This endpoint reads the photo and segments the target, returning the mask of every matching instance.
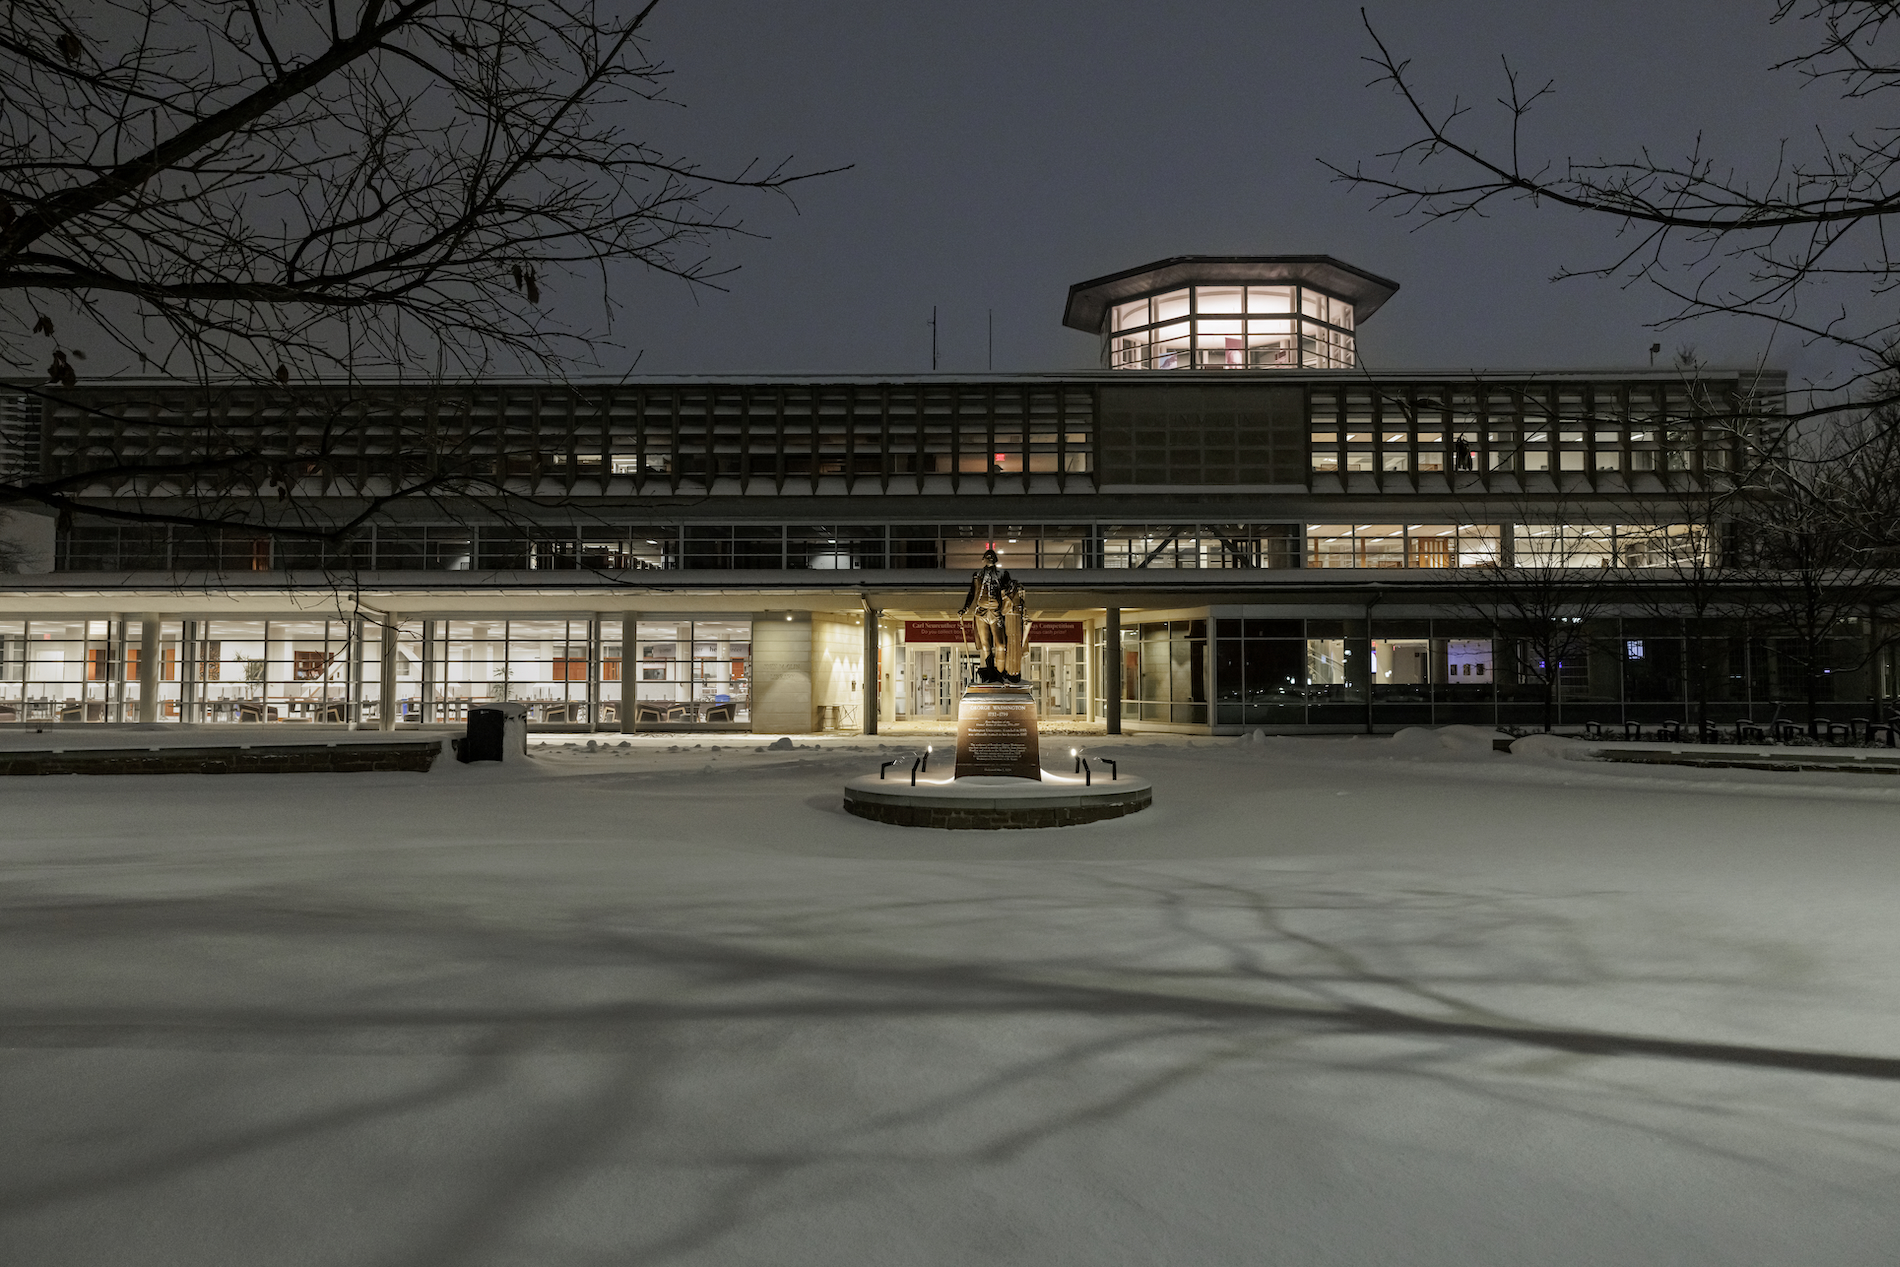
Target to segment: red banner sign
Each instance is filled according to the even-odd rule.
[[[1029,643],[1071,643],[1080,644],[1084,642],[1085,624],[1080,621],[1046,621],[1038,620],[1032,622],[1027,639]]]
[[[959,643],[969,641],[972,636],[969,621],[960,622],[953,620],[909,620],[904,623],[904,639],[906,643]]]
[[[904,622],[904,639],[907,644],[956,644],[970,641],[974,635],[971,620],[960,622],[953,620],[912,620]],[[1030,625],[1028,639],[1029,643],[1082,643],[1084,639],[1084,623],[1079,621],[1049,621],[1033,620]]]

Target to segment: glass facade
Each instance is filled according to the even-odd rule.
[[[1282,524],[1176,525],[1102,525],[1100,540],[1100,567],[1111,569],[1215,569],[1282,568],[1297,566],[1298,525]]]
[[[1531,640],[1473,619],[1349,620],[1225,614],[1130,623],[1121,629],[1123,716],[1129,724],[1352,728],[1459,723],[1538,725],[1549,688],[1558,725],[1683,717],[1704,700],[1716,722],[1805,702],[1809,689],[1843,721],[1868,712],[1875,691],[1892,692],[1891,658],[1873,654],[1865,623],[1850,621],[1818,647],[1741,621],[1709,621],[1698,631],[1679,619],[1609,618],[1588,622],[1565,663],[1545,665]],[[526,703],[533,726],[617,729],[627,707],[640,727],[746,727],[752,718],[752,620],[748,617],[643,618],[635,624],[635,642],[623,648],[620,619],[553,616],[402,621],[386,628],[368,620],[167,620],[159,623],[156,714],[161,721],[221,723],[377,723],[386,663],[395,722],[457,725],[472,705],[506,699]],[[139,718],[140,621],[50,618],[0,621],[0,724],[131,722]],[[909,687],[892,689],[910,717],[948,719],[976,663],[964,647],[899,645]],[[1062,646],[1032,646],[1027,677],[1042,684],[1047,716],[1075,716],[1102,682],[1104,644],[1099,626],[1088,665]]]
[[[1707,530],[1690,525],[1516,525],[1509,533],[1498,524],[1097,523],[1055,524],[650,525],[612,530],[541,530],[529,537],[502,530],[462,534],[478,543],[479,554],[453,556],[459,568],[474,556],[493,569],[676,570],[817,571],[974,569],[985,548],[995,548],[1007,566],[1018,569],[1234,569],[1245,568],[1478,567],[1499,565],[1513,542],[1518,565],[1654,567],[1709,559],[1714,544]],[[414,540],[425,530],[366,530],[353,565],[380,571],[407,567]],[[104,566],[102,557],[85,558],[87,529],[76,529],[66,557],[80,570]],[[263,542],[256,557],[270,559],[274,543]]]
[[[983,522],[955,524],[650,524],[611,528],[474,529],[366,528],[347,560],[331,559],[332,566],[379,571],[425,568],[517,570],[671,571],[675,570],[818,571],[975,569],[985,548],[994,547],[1007,565],[1016,569],[1297,567],[1299,524],[1148,524]],[[155,543],[134,544],[129,531],[111,528],[73,528],[62,542],[62,567],[82,571],[117,571],[130,558],[169,558],[161,528]],[[292,546],[261,539],[245,556],[271,568]],[[433,554],[434,544],[451,541],[458,546]]]
[[[28,722],[91,721],[117,720],[122,697],[115,689],[117,675],[122,666],[123,624],[104,620],[0,620],[0,721]]]
[[[1606,382],[1585,384],[1496,387],[1480,384],[1397,384],[1387,388],[1315,389],[1309,406],[1308,462],[1313,473],[1376,473],[1380,475],[1570,473],[1629,477],[1704,476],[1734,470],[1741,441],[1733,422],[1719,419],[1731,406],[1702,400],[1682,385]]]
[[[1438,568],[1495,567],[1501,563],[1501,535],[1498,525],[1444,524],[1319,524],[1306,526],[1307,566],[1315,568]]]
[[[1551,692],[1555,724],[1654,722],[1689,716],[1691,707],[1705,701],[1714,722],[1746,717],[1762,705],[1784,707],[1806,701],[1811,666],[1817,701],[1851,709],[1870,706],[1875,689],[1884,690],[1863,629],[1847,628],[1819,648],[1812,667],[1796,639],[1764,635],[1741,622],[1712,622],[1696,637],[1681,620],[1605,619],[1589,623],[1572,659],[1552,667],[1540,661],[1531,642],[1471,620],[1339,621],[1216,616],[1211,645],[1215,725],[1354,728],[1453,724],[1540,725],[1546,689]],[[1123,671],[1145,673],[1124,703],[1125,719],[1174,721],[1174,679],[1156,671],[1160,656],[1148,653],[1155,627],[1142,625],[1123,630],[1123,650],[1143,652],[1128,658]],[[1191,705],[1195,681],[1187,679]]]
[[[1128,721],[1143,721],[1204,726],[1210,721],[1209,696],[1214,673],[1206,619],[1138,623],[1122,626],[1118,653],[1122,660],[1123,718]]]
[[[531,726],[618,727],[623,697],[622,621],[582,617],[409,620],[388,625],[361,621],[303,619],[161,621],[157,720],[205,723],[375,723],[381,720],[384,672],[390,673],[393,719],[400,724],[465,722],[470,706],[505,701],[525,703]],[[142,626],[135,620],[0,620],[0,722],[115,722],[139,719]],[[640,622],[635,699],[643,722],[708,725],[749,723],[751,620],[730,618]]]
[[[1535,524],[1496,525],[1440,524],[1315,524],[1306,526],[1306,566],[1314,568],[1457,568],[1510,566],[1524,568],[1656,568],[1710,563],[1714,544],[1707,532],[1693,525]]]
[[[220,390],[211,406],[189,387],[84,385],[85,400],[48,402],[37,475],[53,480],[95,469],[105,454],[136,463],[175,444],[178,433],[202,426],[263,437],[268,452],[280,443],[311,456],[302,475],[308,490],[362,489],[364,482],[412,477],[417,453],[434,450],[475,478],[506,481],[520,493],[672,493],[715,490],[825,493],[873,487],[884,493],[957,491],[1015,477],[1016,487],[1058,490],[1094,470],[1092,392],[1086,385],[1039,382],[902,382],[553,385],[490,382],[425,387],[406,409],[386,410],[380,388],[374,405],[339,416],[319,398],[298,428],[282,394],[271,388]],[[220,570],[253,570],[243,551],[249,537],[212,534],[191,547]]]
[[[341,722],[348,719],[352,682],[350,622],[318,620],[185,621],[187,671],[180,685],[178,705],[167,699],[162,713],[168,717],[180,711],[185,720],[207,722]]]
[[[634,689],[636,718],[642,724],[737,724],[750,722],[751,622],[747,619],[638,621],[633,667],[636,673]]]
[[[453,590],[530,588],[558,605],[695,587],[768,606],[772,592],[831,591],[849,608],[861,596],[943,589],[952,601],[988,546],[1014,571],[1101,572],[1029,583],[1083,603],[1307,602],[1311,611],[1350,610],[1350,576],[1139,582],[1127,572],[1532,568],[1659,569],[1714,561],[1714,533],[1685,523],[1612,523],[1611,517],[1680,517],[1690,498],[1725,489],[1746,450],[1737,423],[1760,399],[1738,378],[1688,383],[1634,373],[1375,380],[1352,374],[994,376],[968,381],[653,383],[567,390],[497,383],[450,391],[460,420],[431,415],[521,513],[415,500],[390,513],[442,521],[369,523],[342,542],[87,518],[53,525],[56,571],[95,573],[69,592],[98,594],[123,583],[148,603],[155,584],[109,574],[185,572],[150,652],[137,619],[106,611],[0,622],[0,722],[164,720],[207,722],[458,723],[477,702],[519,700],[537,727],[744,726],[753,706],[750,618],[644,616],[623,647],[620,619],[596,613],[456,613],[397,621],[230,615],[205,576],[313,569],[391,573],[363,591],[442,593],[443,580],[399,574],[464,572]],[[1515,637],[1450,621],[1229,620],[1210,607],[1205,618],[1135,620],[1118,648],[1133,723],[1322,725],[1504,719],[1555,680],[1565,709],[1665,708],[1704,691],[1732,706],[1801,697],[1812,673],[1797,642],[1744,630],[1722,634],[1709,686],[1682,629],[1612,621],[1571,664],[1543,665]],[[1113,368],[1338,370],[1356,365],[1352,304],[1313,287],[1194,282],[1089,311]],[[166,387],[87,386],[93,405],[47,404],[38,476],[65,480],[114,455],[128,459],[202,405]],[[397,423],[366,418],[338,453],[308,464],[299,504],[353,497],[415,455]],[[1100,647],[1085,669],[1052,650],[1035,662],[1050,701],[1074,700],[1107,662]],[[945,653],[884,688],[912,702],[961,681],[968,665]],[[238,392],[230,408],[266,432],[301,407]],[[1339,514],[1408,507],[1422,522],[1281,522],[1271,514]],[[1853,700],[1857,672],[1844,649],[1824,669],[1833,698]],[[827,699],[859,691],[859,675],[842,674]],[[1448,594],[1474,589],[1483,576],[1451,576]],[[276,576],[258,586],[319,583]]]
[[[1110,313],[1106,363],[1116,369],[1346,369],[1356,365],[1352,303],[1305,286],[1196,285],[1167,290],[1112,306]]]

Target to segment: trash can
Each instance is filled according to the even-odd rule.
[[[468,711],[468,733],[455,744],[457,759],[464,763],[483,761],[503,761],[509,756],[525,756],[527,705],[519,703],[499,703],[473,706]]]

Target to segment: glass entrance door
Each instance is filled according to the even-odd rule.
[[[912,715],[923,718],[934,718],[940,715],[938,691],[940,678],[939,653],[938,648],[932,647],[911,650],[908,688]]]

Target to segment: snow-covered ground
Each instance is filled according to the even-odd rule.
[[[1036,833],[946,833],[882,826],[840,812],[838,784],[877,766],[877,743],[641,740],[629,748],[539,747],[532,762],[408,775],[0,779],[0,1263],[25,1265],[592,1264],[1756,1264],[1807,1267],[1900,1262],[1900,790],[1881,778],[1596,766],[1412,733],[1395,739],[1090,741],[1157,785],[1154,809],[1126,820]]]

